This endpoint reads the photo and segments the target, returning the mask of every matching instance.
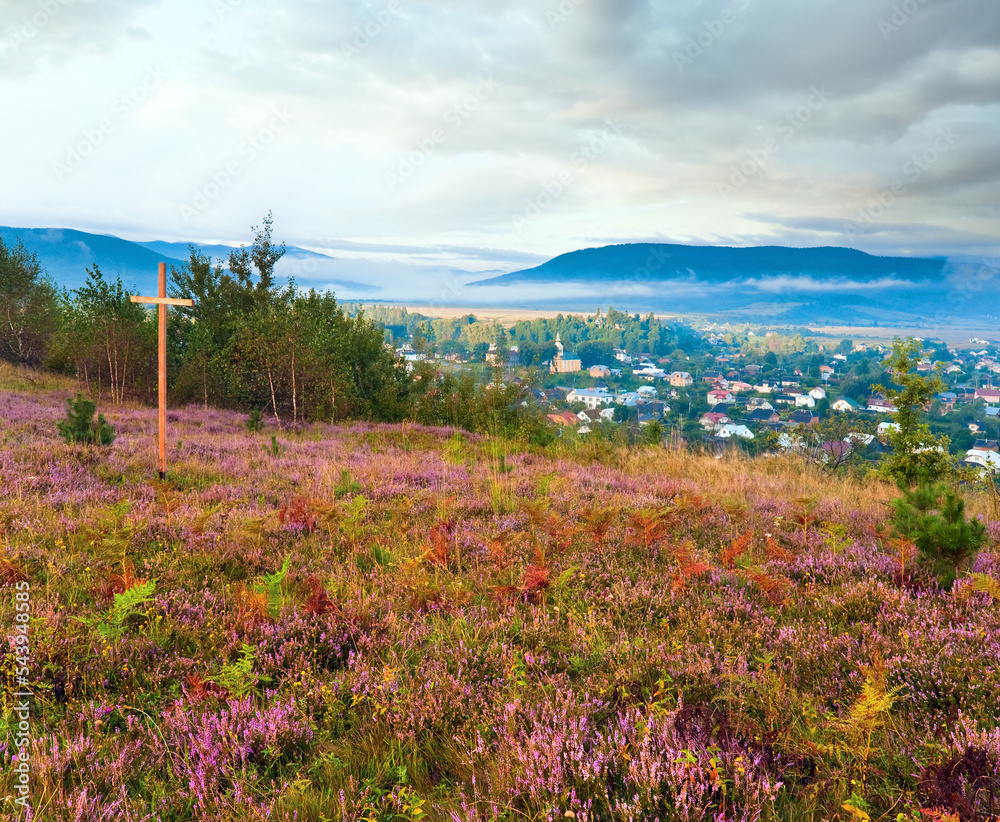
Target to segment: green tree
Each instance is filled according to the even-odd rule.
[[[38,367],[45,359],[57,326],[58,316],[58,302],[55,288],[42,271],[36,256],[27,251],[20,239],[9,249],[0,237],[0,358],[18,364]]]
[[[251,294],[258,304],[265,304],[270,301],[274,287],[274,269],[276,264],[286,251],[284,244],[276,245],[272,242],[273,215],[269,211],[260,228],[251,227],[255,234],[254,242],[249,249],[243,246],[229,254],[229,268],[238,283],[246,293]]]
[[[915,371],[922,354],[921,343],[911,338],[904,339],[896,338],[892,350],[883,363],[897,387],[875,386],[898,409],[894,419],[899,429],[889,432],[889,441],[894,451],[885,458],[882,468],[883,473],[897,483],[901,489],[912,488],[918,481],[934,482],[949,475],[952,470],[952,461],[948,454],[949,442],[947,437],[938,438],[933,435],[928,425],[921,419],[924,406],[928,405],[935,395],[944,389],[939,376],[925,376]]]
[[[75,363],[78,375],[100,392],[107,390],[114,404],[121,405],[128,396],[150,396],[155,385],[157,336],[156,323],[141,305],[132,303],[118,276],[113,284],[106,281],[98,265],[87,270],[87,283],[75,291],[76,299],[66,301],[66,320],[62,329],[64,356]]]
[[[905,490],[903,498],[892,501],[895,509],[894,527],[897,534],[912,541],[917,547],[921,560],[933,573],[944,588],[951,589],[960,569],[968,564],[980,548],[985,538],[985,526],[978,519],[966,520],[964,512],[964,502],[954,489],[944,482],[919,482],[915,488]]]
[[[66,441],[71,444],[75,443],[105,445],[110,445],[115,439],[114,429],[105,419],[103,414],[99,414],[95,421],[94,416],[96,409],[95,403],[78,394],[75,400],[67,398],[67,412],[65,420],[57,422],[57,429]]]
[[[189,261],[179,269],[171,267],[169,296],[190,299],[196,304],[191,308],[182,307],[172,310],[169,316],[168,353],[171,384],[177,397],[202,401],[206,408],[211,403],[225,404],[226,398],[222,354],[233,332],[236,322],[239,285],[223,270],[221,263],[215,265],[197,248],[189,245]]]

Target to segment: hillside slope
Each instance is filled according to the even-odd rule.
[[[194,820],[444,819],[719,820],[843,819],[847,801],[877,820],[934,809],[935,818],[986,819],[1000,793],[1000,614],[996,601],[964,580],[949,593],[934,589],[905,546],[886,539],[889,486],[835,477],[792,460],[711,459],[660,448],[626,453],[598,441],[541,451],[445,429],[363,424],[249,432],[243,415],[191,407],[171,412],[168,482],[155,481],[155,409],[101,407],[119,437],[104,450],[66,445],[55,433],[67,392],[0,390],[0,515],[5,551],[0,561],[0,618],[13,627],[25,612],[32,652],[17,690],[32,692],[32,796],[45,797],[45,819],[145,819]],[[991,543],[974,569],[1000,577],[1000,522],[988,522]],[[14,796],[16,774],[7,748],[0,792]]]

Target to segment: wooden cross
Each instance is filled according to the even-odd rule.
[[[166,479],[166,390],[167,375],[166,360],[166,314],[167,306],[193,307],[193,300],[170,298],[166,297],[166,263],[160,262],[158,272],[158,297],[130,296],[133,303],[154,304],[158,306],[158,390],[159,412],[159,475],[161,480]]]

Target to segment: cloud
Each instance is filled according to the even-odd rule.
[[[883,278],[867,281],[860,281],[848,279],[829,279],[819,280],[809,277],[774,276],[766,279],[751,278],[734,282],[734,287],[750,288],[768,294],[795,293],[834,293],[871,292],[902,289],[919,290],[927,288],[929,283],[907,281],[894,278]]]
[[[100,56],[116,49],[123,42],[147,40],[152,38],[147,29],[131,24],[144,9],[154,5],[154,0],[4,0],[0,28],[0,75],[26,75],[65,65],[78,58]]]
[[[1000,22],[992,0],[928,0],[903,13],[899,2],[824,0],[793,4],[776,0],[513,0],[507,2],[424,0],[239,0],[155,2],[151,0],[7,0],[0,16],[0,85],[26,127],[0,135],[0,150],[19,159],[7,183],[18,195],[0,206],[0,223],[69,226],[184,240],[199,236],[237,240],[270,208],[289,241],[300,245],[461,268],[515,268],[586,245],[666,236],[688,242],[809,245],[846,243],[882,253],[983,253],[1000,249],[995,135],[1000,124]],[[107,114],[116,98],[156,59],[169,69],[169,80],[66,180],[55,180],[51,165]],[[191,220],[178,210],[240,156],[240,144],[263,127],[274,105],[290,111],[290,125]],[[901,179],[907,187],[868,231],[845,233],[843,226],[879,201],[879,194]],[[960,137],[913,180],[905,165],[932,146],[941,129],[952,129]],[[59,9],[31,40],[13,50],[10,38],[44,1]],[[572,178],[537,217],[520,226],[512,219],[567,173]],[[580,154],[612,121],[620,135],[590,159]],[[728,193],[735,172],[745,180]]]

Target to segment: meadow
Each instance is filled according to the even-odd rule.
[[[538,449],[447,429],[362,423],[248,431],[245,414],[192,407],[169,412],[168,481],[155,478],[155,410],[98,404],[118,435],[109,447],[68,445],[55,432],[75,383],[5,368],[0,374],[0,618],[10,642],[3,652],[4,728],[0,738],[2,818],[89,822],[99,820],[591,820],[989,820],[1000,814],[1000,619],[994,594],[967,576],[946,592],[916,565],[913,547],[889,535],[890,485],[829,475],[792,458],[707,457],[661,448],[623,450],[598,442]],[[968,510],[987,522],[989,540],[972,570],[1000,579],[1000,526],[986,499],[971,495]],[[30,692],[28,801],[18,805],[17,705]],[[26,624],[29,673],[19,682],[17,625]]]

